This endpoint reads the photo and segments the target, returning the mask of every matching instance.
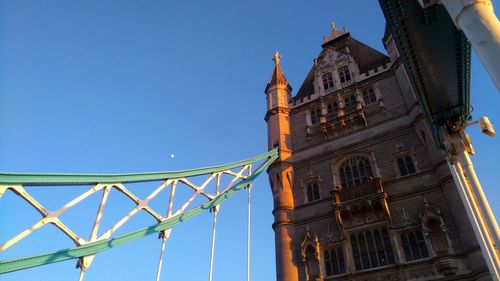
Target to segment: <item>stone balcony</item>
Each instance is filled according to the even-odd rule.
[[[387,199],[387,194],[384,192],[381,178],[376,178],[368,182],[360,185],[357,185],[342,189],[336,189],[332,190],[333,204],[335,210],[352,212],[361,211],[375,207],[376,204],[380,206],[381,200]]]
[[[383,192],[382,182],[380,178],[376,178],[366,183],[359,185],[357,185],[342,189],[333,191],[338,195],[339,202],[344,202],[360,198],[379,193],[379,192]]]

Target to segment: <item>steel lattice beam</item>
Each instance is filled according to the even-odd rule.
[[[72,259],[80,259],[79,266],[82,270],[81,277],[92,261],[95,254],[143,237],[155,233],[162,233],[164,238],[168,237],[168,231],[178,224],[207,210],[211,210],[238,191],[247,186],[274,161],[278,158],[278,151],[275,149],[250,159],[220,166],[183,171],[134,174],[95,175],[69,174],[39,174],[17,173],[0,173],[0,198],[8,190],[12,191],[28,203],[41,214],[42,218],[30,227],[0,245],[0,252],[4,251],[40,228],[48,224],[52,224],[73,241],[76,247],[49,253],[3,261],[0,261],[0,274]],[[91,185],[90,189],[71,200],[60,208],[54,211],[49,211],[26,191],[25,186],[44,186],[46,185]],[[88,239],[79,236],[60,220],[59,216],[92,195],[101,191],[101,198],[90,234]],[[97,235],[100,224],[105,208],[110,189],[115,189],[137,205],[101,235]],[[115,232],[132,217],[140,211],[145,211],[159,223],[125,234],[112,237]],[[126,183],[158,181],[160,180],[161,184],[142,200],[125,187]],[[166,215],[162,216],[148,204],[154,197],[167,188],[171,190]],[[172,209],[175,198],[175,192],[179,185],[183,185],[194,193],[176,209]],[[188,178],[207,174],[206,180],[200,185],[195,184]],[[220,187],[220,179],[222,175],[228,175],[232,177],[231,181],[224,187]],[[208,201],[193,207],[189,205],[199,196],[203,197]],[[216,184],[215,193],[211,194],[204,189],[212,182]],[[265,159],[259,167],[252,172],[252,164]]]

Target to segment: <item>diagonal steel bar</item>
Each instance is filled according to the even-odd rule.
[[[156,189],[152,193],[147,196],[145,200],[141,200],[137,199],[136,203],[136,207],[133,208],[128,214],[123,217],[114,225],[98,238],[100,239],[104,238],[108,238],[120,227],[137,213],[144,209],[158,221],[161,221],[161,215],[160,215],[147,206],[150,200],[156,196],[159,192],[168,186],[171,182],[171,180],[166,180]]]
[[[226,199],[249,184],[273,162],[278,158],[278,151],[276,149],[245,161],[235,162],[241,166],[247,165],[265,158],[267,159],[255,172],[239,182],[226,189],[212,200],[183,213],[173,215],[160,223],[126,234],[120,235],[116,237],[103,239],[72,248],[46,254],[4,261],[0,261],[0,274],[28,268],[62,261],[94,255],[99,252],[104,251],[151,234],[167,230],[184,221],[204,211],[209,210],[220,204]],[[239,166],[235,164],[230,164],[211,168],[196,169],[188,171],[174,172],[169,174],[178,176],[181,178],[191,173],[192,176],[197,175],[192,171],[200,171],[206,173],[222,172]],[[83,184],[92,182],[100,175],[77,175],[84,178],[73,178],[74,181],[68,182],[66,176],[56,175],[55,179],[59,180],[58,184]],[[44,178],[45,182],[38,181],[48,175],[43,175],[42,178],[30,174],[31,184],[38,183],[39,185],[54,184],[54,178]],[[147,181],[155,181],[159,179],[151,179],[151,174],[159,175],[156,173],[148,173],[146,178],[125,179],[124,181],[132,182]],[[6,174],[0,174],[0,185],[4,184],[11,184],[12,177],[5,177]],[[114,175],[113,182],[124,178],[118,178],[122,175]],[[82,183],[81,180],[89,180]],[[184,176],[179,176],[182,172]],[[132,174],[136,176],[140,174]]]
[[[77,244],[81,244],[84,240],[82,239],[62,223],[58,218],[60,215],[92,194],[101,189],[104,185],[97,184],[84,193],[69,202],[54,212],[49,212],[36,200],[28,194],[22,186],[11,187],[12,190],[31,205],[35,209],[42,214],[43,218],[31,226],[9,240],[0,246],[0,252],[5,250],[33,232],[47,224],[51,223],[59,229],[73,241]]]

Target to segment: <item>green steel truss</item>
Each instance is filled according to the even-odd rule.
[[[41,214],[42,218],[30,227],[6,241],[0,241],[0,254],[38,229],[48,224],[52,224],[75,243],[75,247],[48,253],[8,260],[0,260],[0,274],[6,273],[73,259],[78,259],[78,265],[81,269],[80,280],[96,254],[154,233],[160,233],[164,240],[168,237],[172,228],[178,224],[208,210],[212,210],[238,191],[250,185],[253,180],[278,158],[278,148],[249,159],[225,165],[181,171],[125,174],[46,174],[24,173],[0,173],[0,199],[9,189],[28,203]],[[93,226],[87,239],[77,235],[59,219],[60,215],[98,191],[102,194]],[[27,192],[26,186],[61,186],[65,185],[91,186],[90,188],[57,210],[49,211]],[[113,226],[99,236],[97,234],[110,189],[115,189],[134,202],[136,206]],[[157,224],[121,235],[112,236],[119,228],[139,211],[145,211],[156,219]],[[161,181],[161,185],[145,198],[141,200],[125,187],[126,183]],[[167,214],[163,217],[148,204],[158,193],[169,188],[169,198]],[[193,190],[192,196],[181,204],[178,209],[173,209],[176,191],[181,186]],[[206,174],[206,179],[201,185],[197,185],[190,181],[190,177],[194,177]],[[191,206],[197,196],[203,196],[207,201],[196,206]],[[221,175],[228,175],[232,178],[227,185],[221,186]],[[211,193],[204,188],[210,183],[215,184],[215,191]],[[252,165],[261,162],[260,166],[252,172]]]

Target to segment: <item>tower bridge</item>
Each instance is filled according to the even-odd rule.
[[[323,37],[323,44],[303,82],[295,93],[281,66],[282,56],[277,52],[273,55],[274,67],[264,91],[267,100],[268,152],[250,159],[215,167],[183,171],[109,175],[0,173],[0,198],[11,192],[41,215],[38,221],[4,241],[0,241],[1,253],[50,224],[73,243],[75,247],[0,261],[0,274],[13,274],[17,271],[72,260],[80,271],[79,280],[83,279],[100,253],[142,238],[159,236],[160,257],[156,269],[156,280],[160,280],[166,243],[176,226],[203,212],[213,212],[213,227],[208,279],[212,281],[217,217],[220,205],[238,191],[248,189],[247,280],[250,280],[250,191],[253,180],[266,169],[273,197],[277,280],[315,280],[499,280],[499,230],[469,158],[474,152],[464,128],[470,124],[470,60],[471,44],[460,28],[465,28],[458,16],[451,18],[447,9],[451,1],[413,1],[379,0],[387,25],[382,40],[387,53],[380,52],[358,40],[345,28],[339,29],[332,23],[330,33]],[[99,197],[98,203],[90,212],[95,213],[93,225],[83,234],[69,226],[61,216],[91,197]],[[41,188],[54,188],[81,186],[88,188],[56,209],[50,209],[37,200],[32,191]],[[133,203],[134,207],[110,227],[101,228],[111,190]],[[122,234],[118,234],[128,220],[140,213],[145,213],[157,222],[153,225]],[[129,186],[139,183],[151,183],[156,187],[145,197],[134,194]],[[157,209],[150,204],[160,193],[169,195],[163,209]],[[494,136],[494,131],[486,118],[477,121],[486,133]],[[180,189],[190,191],[186,200],[176,196]],[[202,183],[195,183],[194,177],[203,177]]]

